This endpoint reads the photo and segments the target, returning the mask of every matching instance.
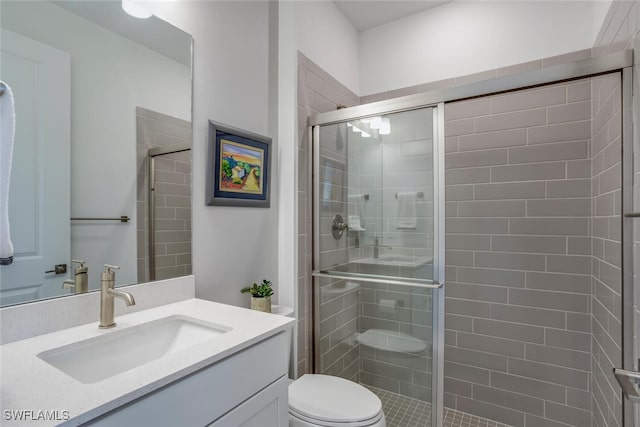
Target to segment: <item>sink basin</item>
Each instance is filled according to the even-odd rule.
[[[231,328],[221,325],[201,321],[185,316],[171,316],[165,318],[120,330],[109,332],[103,335],[39,353],[38,357],[78,381],[85,384],[94,383],[143,365],[152,361],[215,338],[231,330]]]

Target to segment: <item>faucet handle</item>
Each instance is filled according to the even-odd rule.
[[[120,267],[115,265],[105,264],[104,263],[105,271],[106,272],[113,272],[110,270],[120,269]]]
[[[74,263],[80,264],[80,267],[84,267],[82,266],[84,265],[86,261],[82,260],[73,260],[72,258],[71,262]]]

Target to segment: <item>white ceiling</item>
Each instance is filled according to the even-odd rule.
[[[452,0],[332,0],[357,30],[362,31],[384,24],[445,3]]]

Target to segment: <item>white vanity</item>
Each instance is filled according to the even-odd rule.
[[[247,426],[264,427],[288,425],[287,406],[288,330],[293,319],[193,298],[116,317],[117,327],[102,331],[95,322],[13,342],[0,346],[2,426],[32,425],[161,426]]]

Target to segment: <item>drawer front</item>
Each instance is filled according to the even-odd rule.
[[[288,414],[288,387],[289,383],[288,378],[283,377],[235,408],[207,427],[286,427],[289,425]]]
[[[115,426],[119,427],[148,425],[174,427],[179,426],[205,426],[223,415],[261,390],[287,374],[288,344],[285,333],[280,333],[180,380],[111,412],[86,424],[96,426]]]

